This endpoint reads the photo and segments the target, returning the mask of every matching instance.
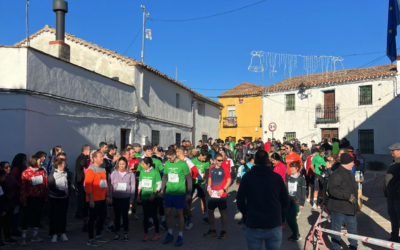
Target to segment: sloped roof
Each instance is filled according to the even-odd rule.
[[[106,55],[114,57],[124,62],[130,66],[139,66],[144,68],[164,78],[185,89],[192,93],[198,99],[200,99],[217,106],[222,107],[224,106],[220,103],[200,94],[181,83],[154,68],[149,66],[142,62],[120,54],[114,51],[104,48],[100,46],[77,37],[71,34],[65,33],[65,39],[71,42],[82,45],[100,53],[106,54]],[[31,40],[45,32],[49,32],[55,35],[56,30],[48,25],[45,25],[45,27],[30,36],[29,39]],[[17,43],[12,46],[6,46],[9,47],[20,47],[26,44],[26,39],[25,39]]]
[[[397,64],[388,64],[379,66],[363,68],[357,68],[342,70],[332,71],[320,73],[290,77],[268,87],[265,91],[274,91],[290,89],[298,87],[302,83],[306,86],[312,87],[329,83],[343,82],[347,83],[349,82],[371,78],[376,78],[384,76],[391,76],[396,75],[397,69]]]
[[[251,83],[243,82],[245,83],[240,84],[225,92],[218,96],[218,98],[235,97],[244,97],[248,96],[261,95],[261,92],[267,88],[265,87]]]

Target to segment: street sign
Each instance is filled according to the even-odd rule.
[[[277,125],[273,122],[272,122],[268,125],[269,131],[273,132],[277,129]]]

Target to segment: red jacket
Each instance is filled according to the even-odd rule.
[[[264,150],[267,152],[271,150],[271,144],[273,143],[269,142],[266,142],[264,145]]]
[[[21,195],[20,199],[22,205],[26,205],[26,201],[28,197],[34,197],[46,199],[48,196],[49,191],[48,191],[46,170],[43,168],[36,169],[29,167],[24,171],[23,172],[21,178]],[[34,186],[32,181],[33,178],[39,179],[41,183]]]

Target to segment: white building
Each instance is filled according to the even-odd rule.
[[[128,143],[137,142],[143,145],[159,143],[163,147],[186,140],[197,141],[206,137],[216,138],[218,134],[219,116],[222,104],[203,96],[155,69],[138,61],[121,55],[65,33],[66,43],[55,41],[55,30],[47,26],[30,37],[30,47],[26,48],[26,40],[11,46],[0,46],[0,112],[2,120],[0,136],[7,145],[0,153],[0,159],[11,161],[14,155],[21,152],[29,156],[40,150],[46,151],[59,144],[68,155],[68,163],[73,166],[83,144],[88,144],[95,150],[101,141],[117,144],[119,150]]]
[[[318,142],[325,138],[329,139],[336,138],[347,138],[355,149],[360,148],[368,160],[376,160],[391,163],[391,157],[388,148],[392,143],[400,142],[400,101],[398,97],[400,90],[398,80],[396,64],[373,67],[352,69],[292,77],[288,78],[269,87],[267,91],[263,93],[263,124],[276,123],[277,127],[273,137],[281,139],[286,136],[287,140],[297,138],[302,142],[310,144],[311,140]],[[272,135],[265,126],[263,137],[264,141]]]

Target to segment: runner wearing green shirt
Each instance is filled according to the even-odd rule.
[[[206,181],[208,178],[210,163],[206,161],[207,158],[209,154],[206,150],[202,150],[197,158],[192,159],[193,164],[197,167],[199,173],[195,182],[193,185],[193,193],[195,189],[196,191],[197,189],[197,198],[198,196],[201,202],[201,207],[203,214],[203,222],[207,224],[209,224],[209,220],[207,216],[207,207],[205,206],[206,202],[205,194],[207,191],[205,185]]]
[[[150,159],[153,155],[152,147],[150,145],[145,145],[143,148],[145,158],[146,157],[150,157]],[[153,160],[154,168],[159,172],[161,172],[164,168],[161,161],[157,159],[153,158]],[[139,173],[143,170],[142,165],[142,163],[140,163],[138,167],[137,172],[139,172]]]
[[[140,159],[142,158],[142,154],[140,153],[141,147],[142,146],[138,143],[133,143],[133,148],[135,152],[134,156],[136,156],[134,157]]]
[[[172,232],[172,209],[175,208],[177,213],[179,233],[175,246],[181,246],[183,243],[183,238],[182,238],[184,223],[183,213],[183,209],[187,206],[187,201],[191,198],[192,188],[192,180],[189,168],[187,164],[181,160],[177,158],[176,149],[171,149],[165,154],[168,160],[165,164],[164,174],[162,180],[162,186],[160,194],[161,197],[164,196],[165,207],[166,225],[167,223],[168,233],[166,237],[163,242],[164,245],[170,242],[174,239]],[[164,188],[167,186],[166,190],[164,195]],[[185,181],[188,183],[186,188]]]
[[[228,140],[229,149],[232,151],[234,151],[236,145],[234,141],[233,141],[231,136],[230,135],[228,139],[229,141]]]
[[[159,221],[157,215],[157,210],[160,202],[158,193],[161,188],[161,177],[159,172],[155,168],[152,157],[145,157],[142,162],[142,170],[139,178],[138,195],[138,200],[142,200],[143,211],[144,213],[143,224],[145,233],[143,239],[144,242],[148,240],[149,220],[151,218],[153,219],[153,223],[155,227],[155,233],[151,239],[153,241],[157,240],[161,238],[159,232]]]
[[[312,159],[311,165],[311,169],[313,170],[315,174],[314,187],[314,194],[313,205],[312,209],[316,210],[317,209],[318,197],[323,197],[319,194],[323,187],[323,178],[321,175],[321,171],[320,167],[321,165],[325,166],[325,159],[324,161],[325,155],[325,147],[321,147],[317,150],[319,150],[319,154],[314,156]]]

